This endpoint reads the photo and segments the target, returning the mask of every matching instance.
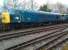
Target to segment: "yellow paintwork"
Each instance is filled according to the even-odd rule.
[[[2,13],[2,23],[3,23],[5,24],[10,23],[10,15],[8,11],[6,11]]]

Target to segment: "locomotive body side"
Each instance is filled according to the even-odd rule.
[[[61,20],[61,15],[59,14],[47,13],[39,12],[27,11],[16,11],[16,13],[12,15],[11,14],[12,19],[12,23],[14,23],[13,26],[15,23],[15,26],[19,25],[17,26],[24,26],[22,27],[27,26],[31,26],[35,25],[33,26],[37,25],[36,26],[50,24],[55,24],[60,23],[62,19]]]
[[[44,24],[48,23],[46,24],[50,23],[53,23],[54,21],[54,23],[58,21],[59,19],[60,21],[60,17],[59,16],[61,15],[53,14],[45,13],[33,12],[25,12],[21,14],[23,15],[22,16],[21,20],[24,21],[22,19],[24,18],[25,19],[24,22],[28,22],[37,23],[46,23]]]

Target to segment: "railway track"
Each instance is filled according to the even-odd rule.
[[[45,47],[46,50],[49,50],[57,45],[63,43],[66,39],[67,41],[68,37],[65,36],[68,36],[68,34],[64,32],[63,33],[55,37],[50,38],[52,39],[47,39],[50,41],[46,41],[48,42],[44,44],[37,48],[35,49],[38,50],[39,50],[43,47]]]
[[[31,46],[32,44],[33,48],[34,48],[34,50],[38,50],[44,46],[48,47],[46,49],[48,50],[57,44],[62,42],[62,41],[66,40],[67,38],[64,39],[63,37],[67,35],[67,33],[65,33],[66,31],[64,31],[64,30],[67,26],[65,27],[64,26],[58,26],[58,27],[50,27],[49,29],[46,28],[46,29],[42,29],[39,32],[32,32],[27,34],[25,34],[25,37],[27,35],[33,34],[34,35],[35,33],[46,32],[46,31],[50,31],[55,29],[55,31],[52,32],[52,33],[47,33],[42,36],[39,36],[40,37],[35,38],[28,41],[23,42],[23,43],[7,48],[6,50],[20,50],[20,48],[27,48],[28,46]],[[57,41],[62,38],[62,40],[60,42],[55,43],[55,41]],[[54,45],[49,45],[52,44],[52,42],[54,42]],[[14,37],[17,37],[16,35]],[[46,29],[47,29],[47,30]],[[10,37],[10,36],[9,36]],[[2,39],[1,39],[2,40]],[[42,43],[42,44],[41,44]]]
[[[46,27],[52,27],[52,26],[56,26],[56,24],[55,25],[39,26],[40,27],[24,28],[24,29],[12,30],[12,31],[0,32],[0,34],[2,33],[3,34],[3,33],[9,33],[10,32],[14,33],[14,32],[17,33],[17,32],[21,32],[21,31],[24,32],[24,31],[30,31],[30,30],[41,29]],[[58,27],[59,25],[67,25],[67,24],[57,24]],[[18,31],[16,32],[16,31]],[[22,30],[23,30],[23,31]]]
[[[68,25],[68,24],[57,24],[57,25],[45,26],[33,28],[27,29],[23,29],[23,31],[22,30],[10,31],[11,33],[10,34],[15,32],[15,33],[22,32],[28,32],[33,30],[37,31],[35,30],[40,29],[46,28],[58,26],[65,25],[65,26]],[[10,32],[6,33],[7,34]],[[17,31],[18,32],[16,32],[16,31]]]
[[[17,45],[7,49],[5,50],[20,50],[20,48],[26,48],[27,48],[27,47],[32,45],[34,47],[33,50],[38,50],[45,45],[47,50],[48,50],[53,47],[57,44],[62,42],[68,38],[64,38],[62,37],[68,34],[65,33],[61,34],[61,32],[57,34],[55,33],[56,34],[49,35],[45,37],[43,36],[40,38],[35,39],[21,44]],[[55,42],[58,41],[60,42]],[[53,43],[54,41],[54,45]],[[60,38],[60,39],[59,40],[59,38]],[[61,39],[63,40],[60,40]],[[26,49],[24,49],[24,50],[25,50]]]
[[[10,33],[0,34],[0,42],[2,40],[6,40],[12,38],[21,37],[19,36],[24,36],[32,34],[34,34],[42,32],[46,32],[52,30],[60,28],[58,27],[62,28],[66,28],[68,26],[66,25],[62,25],[64,26],[60,25],[59,25],[57,26],[45,27],[46,28],[39,29],[28,31],[22,32]]]

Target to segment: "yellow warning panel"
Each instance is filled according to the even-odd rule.
[[[6,12],[2,12],[2,23],[6,23],[4,24],[10,23],[10,15],[8,11],[4,11]]]

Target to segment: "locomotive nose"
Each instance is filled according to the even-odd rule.
[[[10,16],[9,12],[5,11],[6,12],[2,12],[1,17],[2,19],[2,23],[10,23]]]

